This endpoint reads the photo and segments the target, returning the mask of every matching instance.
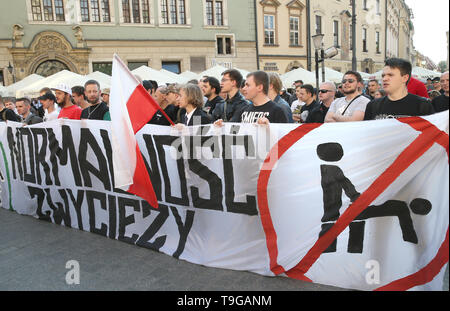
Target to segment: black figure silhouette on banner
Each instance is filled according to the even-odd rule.
[[[406,202],[395,200],[390,200],[379,206],[369,206],[349,224],[349,238],[347,251],[350,253],[362,253],[363,251],[365,220],[380,217],[398,217],[401,230],[404,241],[418,244],[418,239],[411,216],[410,209],[414,214],[426,216],[432,210],[432,205],[430,201],[421,198],[412,200],[409,206]],[[337,165],[321,165],[321,166],[321,184],[323,191],[323,200],[324,214],[321,220],[323,224],[319,237],[326,233],[335,223],[339,218],[342,205],[342,190],[353,204],[360,195],[360,193],[356,191],[355,187]],[[320,144],[317,148],[317,154],[322,161],[329,162],[338,162],[343,158],[344,154],[342,146],[337,143]],[[324,253],[336,252],[337,239],[327,249]]]

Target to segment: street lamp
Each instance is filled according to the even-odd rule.
[[[12,75],[13,79],[13,83],[17,82],[16,81],[15,76],[15,74],[13,74],[14,67],[12,66],[10,62],[9,63],[9,64],[7,68],[10,74]]]
[[[314,36],[312,36],[313,42],[315,48],[316,78],[316,85],[317,91],[319,88],[319,63],[322,62],[322,82],[325,82],[325,59],[331,58],[337,55],[339,51],[336,47],[331,47],[324,51],[323,46],[323,41],[324,35],[322,34],[318,34]],[[319,56],[319,49],[320,51],[320,59]]]
[[[356,47],[356,21],[357,23],[356,16],[356,5],[355,0],[351,0],[352,12],[352,69],[353,71],[357,71],[357,66]]]
[[[316,85],[317,91],[319,88],[319,64],[322,60],[324,63],[324,57],[323,42],[324,34],[317,34],[313,36],[312,37],[315,50],[315,61],[316,81]],[[319,59],[319,49],[321,52],[321,59]],[[322,78],[324,78],[324,74],[322,74]]]

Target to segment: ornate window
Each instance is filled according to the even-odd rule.
[[[333,43],[335,47],[339,47],[339,22],[337,21],[333,21],[333,39],[334,37]]]
[[[367,28],[363,28],[362,31],[362,38],[363,48],[363,52],[368,52],[367,37]]]
[[[290,38],[289,43],[291,47],[299,47],[303,45],[302,38],[302,19],[303,11],[305,7],[304,4],[299,1],[290,1],[287,5],[289,16],[289,30]]]
[[[32,21],[57,22],[65,22],[64,4],[64,0],[31,0],[31,14],[30,16]]]
[[[234,48],[235,44],[233,35],[216,35],[216,52],[218,56],[230,56],[234,55]]]
[[[80,8],[81,22],[91,22],[96,23],[107,22],[107,23],[111,22],[111,13],[110,6],[111,8],[110,1],[112,0],[80,0]]]
[[[185,25],[187,24],[186,9],[186,0],[160,0],[161,22],[163,24],[174,24]]]
[[[275,16],[273,15],[264,15],[264,43],[267,45],[275,45]]]
[[[206,0],[205,4],[206,24],[206,25],[211,26],[223,26],[224,24],[224,2],[221,0]]]
[[[299,17],[295,17],[291,16],[290,19],[290,45],[293,46],[298,46],[299,44]]]
[[[151,13],[151,0],[122,0],[121,3],[122,21],[123,23],[144,24],[152,24]]]

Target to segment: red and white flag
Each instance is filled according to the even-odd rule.
[[[144,199],[153,207],[158,207],[157,199],[147,170],[143,158],[136,140],[135,134],[149,121],[160,108],[157,104],[141,84],[117,55],[115,54],[113,58],[110,101],[110,108],[112,135],[112,143],[115,187],[134,194]]]

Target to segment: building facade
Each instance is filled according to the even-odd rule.
[[[297,68],[307,68],[307,47],[308,43],[307,34],[307,10],[305,0],[257,0],[257,20],[258,38],[257,38],[259,54],[259,69],[269,72],[275,72],[282,74]]]
[[[386,34],[387,38],[386,53],[386,58],[395,57],[399,57],[414,62],[414,50],[413,41],[414,29],[412,21],[413,15],[410,9],[403,0],[387,0],[386,23]]]
[[[338,55],[325,61],[326,66],[341,72],[345,72],[352,69],[352,59],[353,55],[352,44],[352,15],[353,9],[350,0],[331,0],[325,1],[315,0],[311,0],[311,35],[324,34],[324,48],[337,47],[339,51]],[[355,0],[356,16],[356,45],[357,67],[358,71],[373,73],[379,70],[383,67],[385,59],[385,40],[386,36],[385,31],[385,27],[386,12],[385,8],[386,2],[383,0]],[[314,55],[314,46],[311,44],[311,55]],[[312,66],[314,69],[314,60],[311,60]]]
[[[111,72],[112,57],[115,52],[133,69],[146,65],[156,69],[164,68],[177,73],[185,71],[201,72],[217,64],[227,67],[237,67],[251,71],[257,68],[255,17],[255,0],[22,0],[12,2],[0,1],[0,11],[9,12],[2,17],[0,32],[0,84],[8,85],[33,73],[48,76],[64,68],[80,74],[87,74],[94,71]],[[12,76],[7,68],[10,64],[14,68]]]

